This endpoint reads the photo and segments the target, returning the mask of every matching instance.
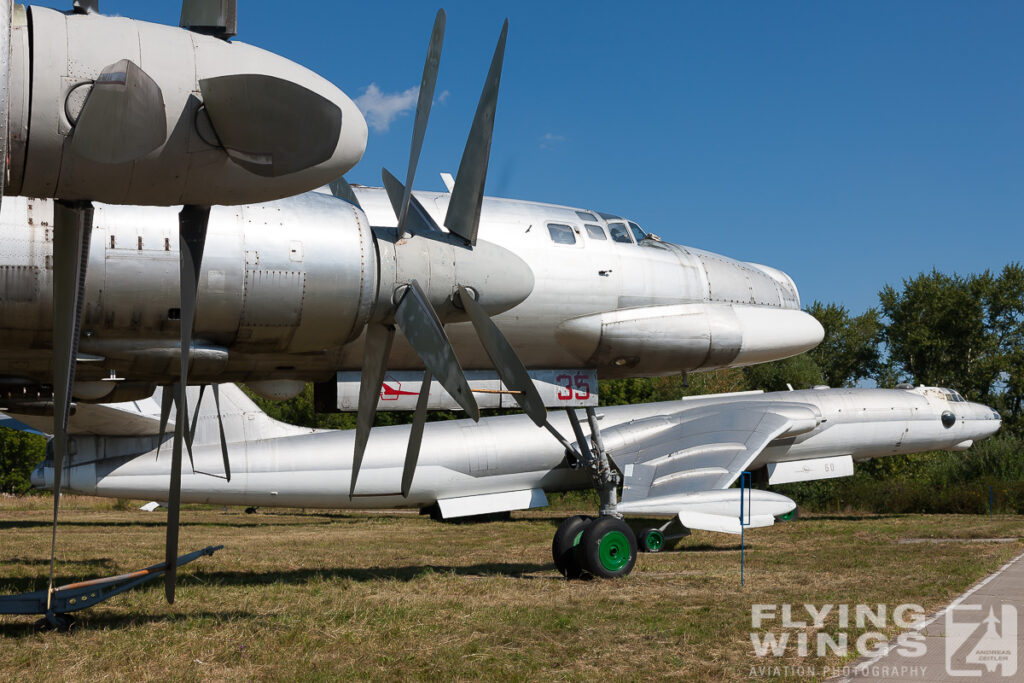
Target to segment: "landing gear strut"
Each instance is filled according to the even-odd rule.
[[[580,465],[590,471],[600,499],[599,517],[574,516],[562,522],[555,534],[552,545],[552,555],[557,569],[566,579],[590,578],[616,578],[628,575],[634,567],[638,548],[636,536],[617,511],[617,487],[619,483],[618,473],[612,469],[603,444],[594,410],[588,406],[586,413],[591,431],[592,445],[585,437],[574,409],[568,409],[567,413],[577,444],[570,444],[559,434],[555,434]]]

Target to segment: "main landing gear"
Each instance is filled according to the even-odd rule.
[[[553,539],[552,552],[557,569],[567,580],[594,577],[607,578],[618,578],[629,574],[635,565],[637,550],[637,539],[630,527],[621,519],[610,515],[593,518],[580,515],[569,518],[560,524]]]
[[[587,407],[586,412],[591,432],[592,443],[585,437],[574,409],[566,410],[576,439],[576,444],[571,444],[556,434],[581,467],[589,469],[600,498],[600,515],[595,518],[579,515],[565,520],[558,527],[552,543],[552,556],[557,569],[566,579],[598,578],[618,578],[628,575],[634,567],[638,549],[636,536],[617,511],[617,487],[620,480],[617,472],[611,468],[601,437],[594,409]]]

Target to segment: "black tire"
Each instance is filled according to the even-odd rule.
[[[665,546],[666,542],[664,536],[660,530],[655,528],[648,528],[642,530],[637,537],[637,541],[638,549],[642,552],[656,553],[661,551]]]
[[[581,577],[582,569],[576,560],[575,546],[579,541],[582,531],[593,519],[582,514],[565,519],[559,526],[554,536],[552,544],[552,554],[555,565],[559,572],[567,579],[577,579]]]
[[[634,532],[623,520],[612,516],[603,516],[595,520],[584,529],[577,548],[578,561],[585,571],[593,576],[603,578],[618,578],[628,575],[634,567],[637,554],[637,544]]]

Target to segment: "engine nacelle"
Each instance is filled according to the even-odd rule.
[[[628,369],[631,375],[657,374],[673,366],[685,371],[704,370],[762,362],[800,353],[814,347],[822,340],[824,330],[814,317],[799,310],[710,302],[704,303],[659,305],[624,309],[576,318],[562,323],[556,331],[558,341],[591,366]]]
[[[200,279],[190,377],[216,379],[230,366],[231,353],[268,354],[266,372],[272,375],[281,354],[319,354],[339,348],[362,333],[377,295],[378,261],[371,231],[361,210],[328,195],[309,193],[277,202],[233,207],[215,206],[211,212],[206,253]],[[80,351],[106,361],[104,365],[134,379],[165,382],[176,376],[179,359],[179,273],[177,212],[176,208],[96,205],[86,282]],[[15,197],[3,201],[1,227],[10,253],[0,255],[0,349],[47,348],[52,342],[51,302],[53,201]],[[106,373],[93,373],[91,363],[79,364],[79,382],[100,380]]]
[[[64,14],[47,8],[14,6],[9,67],[8,178],[4,194],[143,205],[242,204],[277,199],[313,189],[334,180],[355,165],[365,151],[367,125],[354,103],[340,90],[316,74],[280,56],[240,42],[232,42],[175,27],[95,14]]]

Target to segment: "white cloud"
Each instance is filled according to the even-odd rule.
[[[566,137],[549,132],[540,138],[539,149],[550,149],[555,146],[566,141]]]
[[[371,83],[363,94],[356,98],[354,102],[363,114],[369,126],[379,133],[387,132],[393,120],[397,117],[414,110],[417,102],[419,87],[415,86],[401,92],[387,93],[382,92],[375,83]]]
[[[442,91],[437,100],[439,104],[444,105],[447,101],[450,95],[450,91],[446,89],[446,90]]]

